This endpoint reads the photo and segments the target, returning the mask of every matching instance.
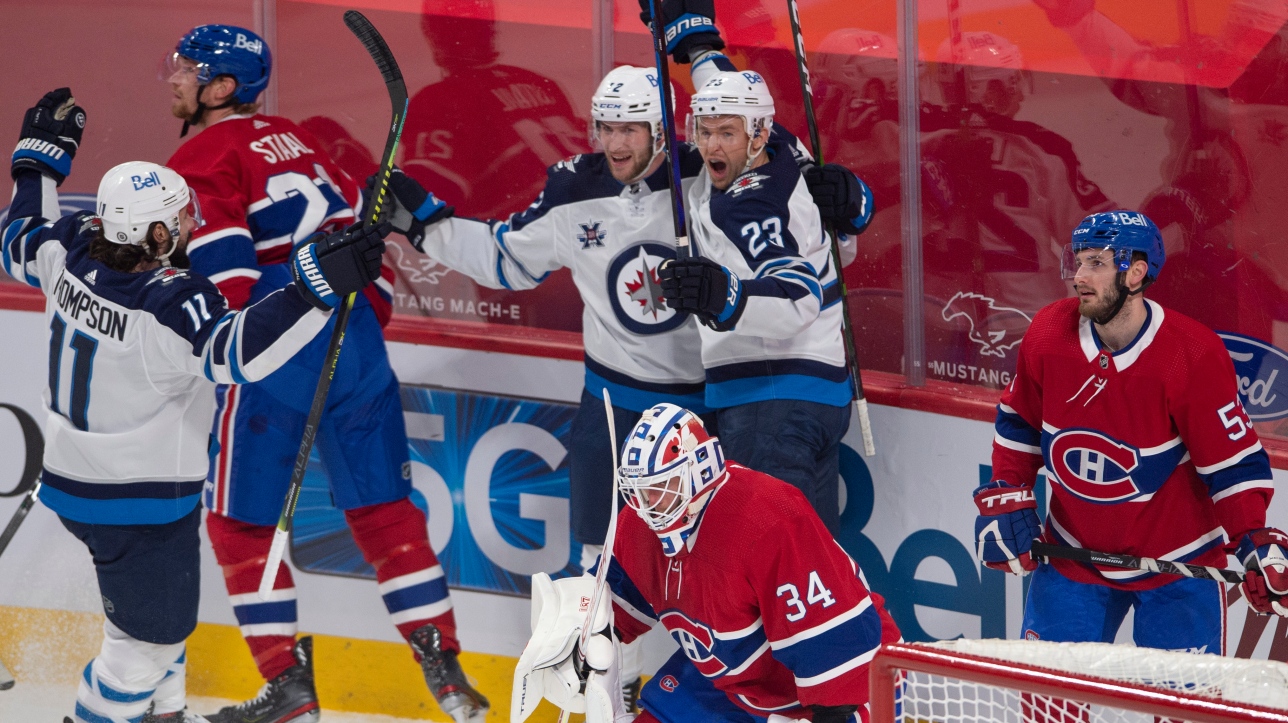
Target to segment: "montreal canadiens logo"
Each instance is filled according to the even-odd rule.
[[[1070,492],[1091,502],[1102,503],[1118,502],[1140,495],[1142,491],[1131,475],[1140,467],[1141,456],[1138,449],[1092,430],[1082,429],[1069,429],[1056,434],[1050,444],[1049,459],[1058,482]]]
[[[618,254],[610,264],[607,273],[607,291],[612,311],[624,328],[633,333],[644,335],[663,333],[674,329],[684,323],[687,318],[668,307],[662,295],[658,269],[664,261],[675,258],[675,250],[659,243],[646,242],[629,247]]]
[[[680,686],[678,681],[673,675],[665,675],[660,681],[659,686],[666,692],[673,692]]]
[[[691,620],[679,612],[671,611],[661,615],[660,620],[686,656],[705,677],[715,677],[727,670],[727,666],[714,655],[715,638],[709,627]]]

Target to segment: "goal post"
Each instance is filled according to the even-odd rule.
[[[1098,723],[1169,720],[1202,723],[1253,721],[1288,723],[1288,664],[1092,643],[1067,644],[1033,641],[961,640],[928,644],[891,644],[880,647],[871,664],[871,723]]]

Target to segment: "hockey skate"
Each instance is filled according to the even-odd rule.
[[[209,719],[205,717],[195,714],[186,709],[159,715],[151,713],[151,710],[143,716],[141,723],[209,723]]]
[[[490,704],[485,697],[470,685],[460,665],[455,651],[443,651],[441,645],[441,633],[435,625],[427,624],[411,632],[410,643],[413,649],[420,656],[422,670],[428,687],[442,710],[458,723],[483,720]]]
[[[320,710],[314,684],[311,636],[304,636],[296,642],[293,651],[297,664],[265,684],[255,698],[240,704],[226,707],[205,717],[211,723],[315,723],[320,720]]]

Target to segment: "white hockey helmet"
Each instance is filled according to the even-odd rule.
[[[775,111],[773,98],[763,77],[755,71],[722,71],[715,74],[693,95],[690,104],[693,117],[730,115],[743,117],[747,134],[755,138],[758,130],[770,128]]]
[[[605,75],[592,97],[591,117],[596,121],[619,122],[647,122],[655,139],[660,139],[662,116],[660,85],[655,69],[630,66],[619,66]],[[674,90],[671,98],[674,102]]]
[[[181,232],[181,211],[186,209],[199,228],[203,224],[198,203],[183,178],[170,168],[148,162],[136,161],[121,164],[109,170],[102,178],[97,195],[97,208],[107,240],[118,244],[141,245],[153,223],[162,223],[169,231],[172,239],[177,239]],[[172,244],[166,254],[158,258],[165,260],[178,244]]]
[[[816,50],[818,85],[842,86],[852,93],[871,101],[893,101],[897,99],[897,45],[893,38],[877,32],[855,28],[843,28],[826,35]]]
[[[937,51],[938,80],[945,98],[950,101],[977,104],[983,101],[989,85],[995,81],[1001,83],[1007,91],[1019,94],[1019,99],[1023,98],[1022,80],[1026,77],[1021,51],[1017,45],[1003,37],[987,31],[970,31],[961,33],[959,43],[953,44],[951,37],[942,42]],[[959,66],[963,69],[968,97],[964,99],[956,98],[956,73]]]
[[[659,537],[665,554],[671,557],[679,552],[699,521],[715,485],[724,479],[727,473],[718,439],[709,435],[697,415],[676,405],[665,403],[646,410],[623,446],[619,470],[620,488],[628,504]]]

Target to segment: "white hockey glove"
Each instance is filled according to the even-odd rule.
[[[597,634],[591,637],[587,658],[589,673],[577,671],[576,648],[595,587],[595,578],[589,575],[552,581],[544,572],[532,576],[532,635],[515,669],[511,708],[511,723],[520,723],[528,718],[543,698],[571,713],[587,713],[590,706],[597,716],[586,720],[610,723],[616,720],[629,721],[632,717],[618,718],[618,713],[623,708],[616,647],[606,636],[610,621],[611,601],[605,596],[596,613],[592,627]],[[586,676],[586,689],[583,693],[583,676]]]

